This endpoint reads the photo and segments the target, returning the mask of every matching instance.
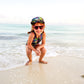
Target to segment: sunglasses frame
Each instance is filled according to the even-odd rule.
[[[42,30],[44,26],[34,26],[34,29],[38,30],[38,28]]]

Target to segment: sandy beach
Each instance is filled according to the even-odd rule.
[[[52,57],[46,58],[44,59],[48,61],[48,64],[41,64],[40,62],[40,64],[36,61],[35,61],[31,64],[33,65],[25,66],[26,65],[22,66],[15,68],[3,71],[0,71],[0,84],[84,84],[84,78],[80,76],[84,75],[84,58],[70,57],[60,56],[56,56],[58,57]]]

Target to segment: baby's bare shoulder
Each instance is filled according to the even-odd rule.
[[[29,37],[34,37],[35,35],[32,31],[29,35]]]

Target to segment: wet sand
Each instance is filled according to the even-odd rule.
[[[26,65],[22,66],[15,68],[3,71],[0,71],[0,84],[84,84],[84,76],[83,78],[84,72],[84,58],[70,57],[66,56],[68,57],[62,56],[58,56],[56,57],[52,57],[46,58],[44,59],[48,61],[48,64],[43,64],[39,63],[36,61],[35,61],[31,64],[33,65],[25,66]]]

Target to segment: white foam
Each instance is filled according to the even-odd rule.
[[[50,34],[51,32],[52,34],[57,33],[61,33],[62,35],[62,33],[66,34],[70,34],[68,33],[73,34],[84,34],[84,31],[47,31],[45,32]]]
[[[0,70],[6,70],[12,68],[21,66],[25,64],[28,60],[27,56],[26,55],[25,45],[19,44],[15,43],[17,44],[12,45],[14,44],[10,44],[9,48],[6,44],[5,48],[6,47],[8,48],[1,49],[0,54]],[[50,43],[45,46],[45,47],[47,51],[45,57],[49,57],[64,56],[73,56],[78,57],[82,58],[80,57],[84,58],[84,47],[79,47],[81,48],[77,47],[72,47],[68,46],[68,47],[54,44],[53,46],[53,44],[49,45]],[[32,52],[33,56],[32,60],[33,58],[33,61],[37,59],[38,59],[38,55],[37,57],[34,52]],[[17,45],[17,46],[14,45],[18,44]],[[13,45],[13,47],[10,46]]]
[[[4,51],[5,53],[3,53],[4,52],[2,51],[0,51],[0,53],[2,53],[4,54],[1,55],[0,56],[0,63],[1,67],[0,65],[0,70],[5,70],[15,67],[25,64],[28,60],[27,56],[26,55],[25,47],[24,45],[17,47],[14,47],[12,50],[10,47],[5,50]],[[54,48],[52,47],[47,47],[46,45],[47,52],[45,56],[46,57],[50,57],[53,56],[51,57],[57,56],[57,54]],[[33,58],[32,56],[33,61],[37,59],[38,59],[39,56],[35,56],[37,55],[33,52],[32,51]]]

